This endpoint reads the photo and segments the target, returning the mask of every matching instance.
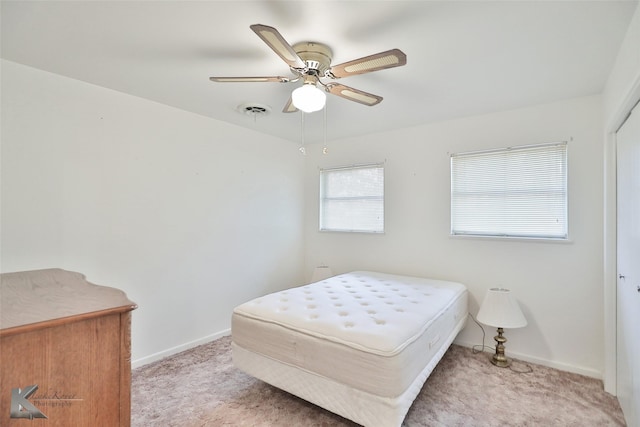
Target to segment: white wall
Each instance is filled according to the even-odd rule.
[[[118,287],[140,306],[133,314],[133,361],[149,361],[228,330],[232,307],[247,299],[302,282],[303,158],[292,143],[134,97],[9,62],[2,61],[2,235],[2,272],[57,267],[82,272],[94,283]]]
[[[637,100],[637,93],[640,82],[640,6],[637,7],[615,61],[603,92],[603,99],[604,117],[608,130],[615,131]]]
[[[447,279],[466,283],[471,293],[471,312],[475,315],[487,289],[496,286],[509,287],[519,300],[530,325],[524,328],[506,331],[508,353],[529,360],[597,377],[603,374],[602,246],[603,206],[602,188],[602,120],[601,97],[594,96],[522,109],[421,126],[387,133],[331,142],[328,155],[321,155],[319,146],[307,149],[305,234],[306,240],[306,275],[321,262],[329,264],[334,273],[363,269]],[[572,139],[569,143],[569,222],[571,243],[450,237],[449,153]],[[318,168],[385,161],[386,235],[323,233],[317,232],[318,192]],[[481,330],[471,320],[456,342],[466,345],[479,344],[482,338]],[[493,345],[494,329],[487,328],[487,344]]]

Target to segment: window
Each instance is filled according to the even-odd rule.
[[[321,231],[366,232],[377,233],[384,233],[384,169],[382,164],[376,164],[330,169],[324,169],[320,171],[320,200],[319,227]]]
[[[567,144],[563,142],[550,144],[516,147],[487,151],[455,154],[451,155],[451,235],[464,235],[564,239],[568,238],[567,211]]]

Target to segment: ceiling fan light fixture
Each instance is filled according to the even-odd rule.
[[[294,90],[291,96],[293,105],[298,109],[306,113],[318,111],[324,108],[326,101],[326,94],[313,83],[306,83]]]

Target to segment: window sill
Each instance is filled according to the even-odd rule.
[[[505,241],[527,242],[538,243],[565,244],[572,244],[573,240],[569,238],[553,238],[531,237],[523,237],[501,236],[492,236],[474,235],[450,234],[448,238],[457,239],[484,240]]]
[[[342,230],[322,229],[317,230],[321,233],[331,233],[352,234],[362,234],[381,235],[385,234],[385,231],[376,231],[354,230]]]

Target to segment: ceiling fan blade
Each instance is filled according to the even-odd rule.
[[[250,26],[250,27],[267,45],[291,67],[296,68],[304,68],[306,63],[301,59],[293,48],[282,36],[275,28],[260,24],[255,24]]]
[[[291,81],[290,79],[285,77],[279,76],[269,76],[265,77],[210,77],[209,80],[216,82],[273,82],[286,83]]]
[[[292,113],[298,111],[297,107],[294,106],[292,99],[290,96],[286,104],[282,111],[284,113]]]
[[[388,51],[382,52],[337,65],[333,66],[328,70],[327,75],[334,78],[339,78],[381,70],[406,65],[406,56],[400,49],[393,49]]]
[[[330,83],[326,85],[327,89],[330,93],[344,98],[353,101],[369,106],[375,105],[381,102],[383,98],[379,96],[355,89],[341,84],[335,83]]]

